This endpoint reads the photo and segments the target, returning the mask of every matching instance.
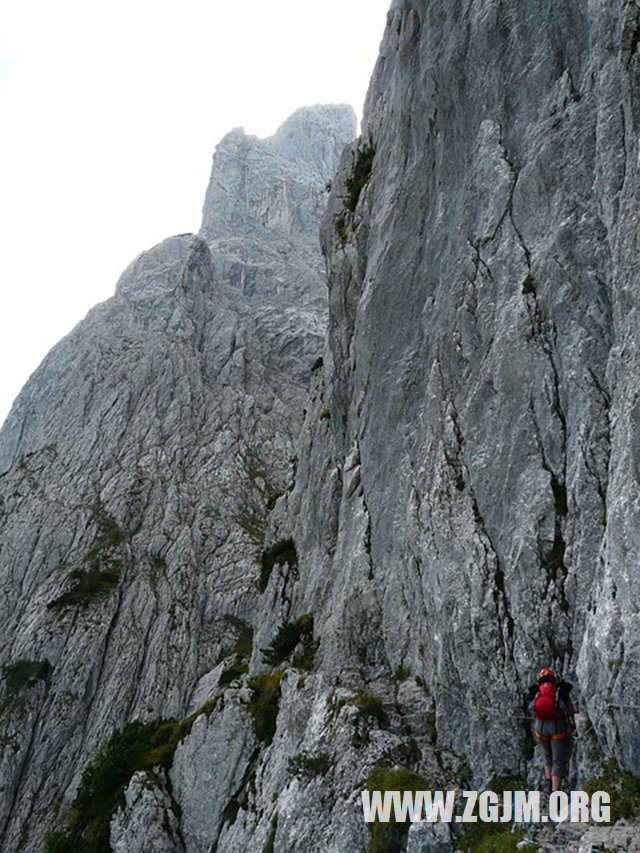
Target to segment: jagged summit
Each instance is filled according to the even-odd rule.
[[[265,141],[268,148],[276,155],[287,158],[294,162],[304,161],[303,169],[316,170],[319,179],[330,180],[336,171],[336,161],[340,156],[344,148],[342,140],[355,137],[356,117],[352,108],[344,105],[317,105],[299,109],[286,119],[271,138]]]
[[[282,124],[273,136],[263,139],[245,133],[242,128],[236,128],[226,135],[218,145],[214,154],[210,181],[203,208],[201,232],[207,239],[214,239],[244,220],[254,220],[266,228],[299,234],[304,240],[314,239],[309,230],[308,214],[316,212],[319,199],[317,193],[332,177],[346,142],[354,138],[356,130],[356,117],[352,108],[344,105],[307,107],[299,109]],[[285,209],[275,212],[285,201]]]
[[[327,198],[326,185],[346,144],[355,137],[355,113],[347,106],[317,106],[299,109],[272,138],[262,141],[236,130],[227,135],[216,148],[200,236],[186,235],[173,236],[139,255],[120,276],[114,298],[93,309],[89,316],[52,350],[22,391],[6,421],[0,439],[0,471],[4,471],[23,453],[47,444],[64,426],[63,410],[84,405],[81,389],[94,368],[83,361],[96,362],[95,351],[105,334],[116,342],[121,328],[123,336],[140,336],[139,323],[147,330],[161,324],[165,333],[180,332],[175,306],[186,307],[183,281],[196,256],[208,271],[207,283],[202,292],[206,305],[224,299],[225,287],[242,293],[233,299],[236,311],[244,311],[243,297],[258,295],[252,310],[257,333],[272,341],[275,354],[285,360],[298,382],[306,382],[309,363],[318,355],[326,321],[326,287],[324,267],[317,234]],[[196,313],[194,323],[199,324],[203,318]]]
[[[326,206],[327,196],[326,187],[334,173],[345,145],[356,135],[356,117],[351,107],[340,105],[301,108],[285,121],[272,137],[265,139],[247,135],[237,128],[222,139],[214,154],[210,182],[206,193],[200,233],[212,249],[217,277],[237,288],[249,297],[275,295],[295,305],[308,304],[319,310],[326,304],[324,265],[319,250],[317,224]]]

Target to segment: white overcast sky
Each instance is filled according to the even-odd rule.
[[[138,253],[173,234],[197,231],[214,148],[226,132],[239,125],[252,135],[269,136],[296,107],[318,103],[351,103],[359,116],[392,0],[325,0],[309,3],[293,0],[112,0],[103,3],[78,0],[6,0],[0,12],[0,424],[23,384],[50,348],[78,322],[94,304],[110,296],[121,272]]]

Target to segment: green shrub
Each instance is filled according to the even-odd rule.
[[[472,780],[473,776],[471,768],[465,763],[461,763],[457,770],[457,777],[461,787],[467,789],[470,787]]]
[[[525,278],[522,284],[522,295],[532,294],[536,294],[536,284],[534,279],[532,275],[528,274]]]
[[[298,559],[294,541],[290,538],[279,540],[267,549],[262,552],[261,563],[261,570],[259,582],[259,588],[261,592],[265,591],[269,581],[273,567],[277,564],[287,564],[291,567],[295,567],[298,563]]]
[[[234,489],[238,503],[242,508],[235,520],[259,547],[263,548],[268,514],[273,508],[277,500],[283,493],[268,465],[257,449],[249,447],[238,454],[240,470]]]
[[[346,217],[344,213],[336,219],[336,231],[343,247],[346,243],[348,235],[348,232],[346,222]]]
[[[68,575],[68,581],[74,582],[71,588],[47,605],[48,609],[54,610],[72,606],[85,607],[96,598],[110,593],[119,582],[122,561],[116,554],[121,545],[126,541],[127,537],[113,518],[106,513],[99,500],[94,503],[94,516],[98,530],[92,545],[82,558],[82,562],[88,565],[87,569],[77,568]]]
[[[166,574],[167,568],[166,558],[160,555],[151,553],[148,558],[150,566],[152,570],[152,577],[159,573]]]
[[[342,245],[346,243],[348,235],[348,224],[353,213],[356,209],[362,191],[370,178],[376,148],[372,145],[365,145],[356,151],[351,173],[345,182],[346,194],[343,201],[343,209],[335,221],[335,228]]]
[[[535,845],[528,845],[523,848],[518,846],[524,836],[524,831],[513,832],[512,824],[478,823],[465,831],[464,835],[455,842],[456,849],[470,853],[532,853],[539,848]]]
[[[345,184],[347,192],[344,202],[344,207],[351,212],[355,211],[361,192],[364,187],[367,183],[370,177],[375,153],[375,147],[371,145],[366,145],[357,151],[352,171]]]
[[[276,727],[280,695],[280,685],[285,673],[281,671],[274,673],[260,673],[249,679],[248,685],[252,692],[248,707],[248,711],[252,717],[255,736],[266,745],[272,742]]]
[[[233,663],[222,672],[219,681],[219,686],[225,686],[231,683],[235,680],[239,678],[248,671],[248,664],[241,659],[236,659]]]
[[[72,806],[67,830],[50,833],[47,842],[47,853],[86,851],[97,851],[109,850],[109,826],[111,818],[117,807],[124,804],[124,791],[134,772],[158,766],[168,767],[171,763],[178,742],[189,733],[196,714],[180,722],[172,719],[160,719],[149,722],[133,721],[116,731],[100,747],[91,763],[84,770],[78,792]]]
[[[83,559],[91,565],[99,564],[103,556],[105,551],[116,548],[125,542],[127,537],[125,533],[111,516],[107,514],[98,502],[94,508],[95,517],[98,528],[98,531],[92,547],[86,552]]]
[[[52,669],[50,664],[47,660],[41,661],[34,661],[22,659],[13,663],[3,665],[1,671],[7,698],[14,698],[24,691],[36,685],[37,681],[48,681]]]
[[[418,774],[405,768],[390,769],[378,762],[364,784],[369,791],[406,791],[429,790],[431,787],[428,781]],[[381,823],[377,818],[374,823],[369,824],[370,836],[366,853],[401,853],[405,850],[407,837],[410,826],[409,822],[396,822],[394,817],[387,823]]]
[[[47,853],[74,853],[78,851],[89,849],[85,846],[80,846],[79,842],[72,841],[67,831],[58,830],[48,833],[46,840],[46,849]]]
[[[263,848],[262,853],[274,853],[274,848],[275,838],[277,830],[278,820],[278,816],[277,811],[271,821],[271,830],[266,842]]]
[[[220,686],[225,686],[229,684],[240,677],[248,671],[248,659],[251,655],[253,644],[253,629],[248,623],[232,614],[225,614],[224,619],[238,631],[237,638],[232,650],[235,655],[235,659],[221,674],[219,682]]]
[[[32,688],[40,681],[48,682],[52,668],[48,661],[34,661],[22,659],[12,663],[3,665],[0,671],[0,675],[5,687],[5,698],[0,704],[0,714],[7,710],[20,704],[22,693]]]
[[[290,774],[302,780],[308,781],[319,775],[324,775],[329,769],[331,765],[331,761],[328,753],[320,753],[314,756],[311,756],[305,753],[300,753],[288,759],[288,770]]]
[[[149,723],[137,721],[129,723],[122,729],[117,731],[99,748],[94,759],[84,770],[79,789],[73,804],[67,830],[50,834],[47,844],[48,853],[61,850],[70,852],[109,850],[109,823],[116,808],[123,803],[123,794],[126,786],[133,773],[147,764],[142,758],[150,749],[155,735],[159,732],[161,740],[166,739],[166,721],[159,720]]]
[[[381,728],[386,728],[389,724],[389,718],[384,709],[382,701],[359,687],[349,699],[332,700],[331,709],[335,713],[346,704],[352,704],[357,708],[359,713],[358,718],[361,722],[352,736],[350,741],[352,746],[358,750],[370,742],[370,724],[372,720],[376,720]]]
[[[609,760],[605,764],[601,772],[587,782],[583,788],[591,795],[598,790],[606,791],[611,796],[611,822],[613,823],[623,818],[629,820],[640,818],[640,778],[625,770],[621,769],[615,760]]]
[[[366,719],[374,719],[379,722],[382,727],[388,726],[389,722],[389,718],[383,707],[382,701],[373,695],[362,689],[356,689],[354,698],[351,700],[359,710],[362,717]]]
[[[392,676],[392,680],[397,684],[403,683],[409,678],[411,674],[409,669],[403,665],[399,665],[395,671]]]
[[[274,639],[268,647],[262,651],[265,662],[271,666],[276,666],[285,661],[294,651],[297,647],[302,645],[293,661],[294,665],[306,670],[311,668],[317,644],[313,642],[313,614],[308,613],[301,616],[293,622],[286,622],[281,625]]]
[[[309,637],[304,640],[302,645],[292,659],[292,665],[297,669],[304,672],[309,672],[313,669],[315,654],[319,645],[319,641],[314,641],[311,633]]]
[[[74,585],[66,592],[47,604],[47,608],[53,610],[60,609],[71,606],[85,607],[97,597],[108,594],[118,584],[120,577],[119,568],[111,568],[104,571],[93,569],[86,571],[82,569],[77,569],[70,573],[69,579],[75,581]]]
[[[251,655],[253,643],[253,629],[249,623],[232,614],[225,614],[224,619],[238,631],[237,640],[233,648],[233,652],[240,657],[248,657]]]
[[[358,709],[360,717],[365,721],[372,720],[376,720],[383,728],[389,725],[389,719],[384,709],[382,701],[377,697],[361,688],[358,688],[353,691],[352,697],[336,699],[335,691],[331,693],[327,700],[331,712],[335,715],[347,704],[353,705]]]

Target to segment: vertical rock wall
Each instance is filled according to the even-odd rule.
[[[342,161],[322,231],[329,267],[330,317],[321,406],[331,418],[308,425],[302,456],[311,462],[289,500],[302,565],[293,598],[300,611],[320,607],[324,626],[320,654],[331,671],[351,664],[370,675],[393,672],[400,664],[426,680],[435,698],[439,735],[485,775],[523,764],[522,694],[540,666],[553,666],[570,678],[605,750],[638,772],[637,595],[635,421],[639,375],[636,368],[638,95],[638,12],[635,3],[394,3],[368,97],[362,136]],[[312,493],[323,478],[324,498]]]

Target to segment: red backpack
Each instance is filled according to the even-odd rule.
[[[533,706],[534,716],[539,719],[557,719],[563,716],[558,707],[557,698],[557,686],[555,682],[545,680],[538,684],[538,691],[535,697]]]

